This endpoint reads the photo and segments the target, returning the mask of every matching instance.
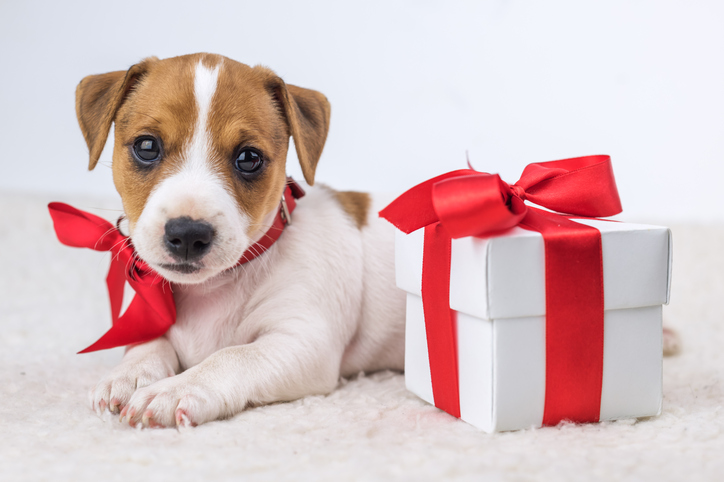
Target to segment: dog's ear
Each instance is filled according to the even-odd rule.
[[[313,185],[316,168],[324,147],[329,128],[331,108],[327,98],[319,92],[286,84],[278,76],[274,81],[272,87],[274,97],[280,103],[288,125],[290,133],[294,140],[298,158],[306,181],[309,185]]]
[[[156,58],[149,58],[125,71],[119,71],[96,75],[90,75],[81,80],[76,89],[76,112],[78,121],[89,150],[89,170],[93,170],[98,161],[107,139],[110,128],[117,111],[133,86],[148,69],[149,65],[157,60]]]

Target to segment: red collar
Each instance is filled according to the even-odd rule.
[[[291,214],[296,206],[296,200],[304,196],[305,192],[291,177],[287,177],[287,182],[278,212],[272,225],[258,242],[249,247],[243,254],[239,261],[232,269],[237,267],[257,257],[263,253],[278,240],[286,226],[291,224]]]
[[[65,245],[111,252],[111,264],[106,278],[111,308],[112,326],[99,340],[79,353],[83,353],[149,341],[164,335],[176,319],[176,310],[172,290],[166,287],[171,284],[161,277],[145,263],[138,259],[128,237],[124,236],[117,228],[104,219],[62,203],[50,203],[48,206],[59,241]],[[280,207],[273,224],[260,240],[246,250],[235,267],[252,260],[267,250],[281,235],[285,227],[291,224],[291,214],[296,206],[296,200],[305,195],[304,191],[292,178],[288,177]],[[120,315],[126,281],[135,292],[134,298],[124,313]]]

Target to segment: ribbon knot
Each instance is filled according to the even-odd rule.
[[[517,197],[524,201],[526,200],[526,194],[525,189],[520,186],[519,187],[517,184],[513,184],[509,186],[513,196]]]

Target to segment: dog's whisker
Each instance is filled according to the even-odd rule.
[[[96,249],[98,246],[103,240],[107,236],[111,233],[116,229],[115,227],[111,227],[102,234],[96,242],[94,246]]]
[[[255,268],[255,275],[257,275],[260,271],[268,276],[271,275],[271,272],[267,258],[260,255],[265,254],[266,250],[262,251],[252,245],[249,249],[254,253],[255,257],[253,261],[256,261],[256,263],[251,265]]]
[[[111,248],[112,251],[115,248],[120,245],[121,247],[119,250],[119,252],[126,248],[130,246],[130,242],[129,238],[123,238],[114,244]]]
[[[112,259],[114,260],[118,260],[122,252],[126,247],[130,246],[130,241],[128,238],[124,238],[112,246],[111,250],[113,250],[116,246],[126,244],[127,242],[126,246],[121,246],[117,253]],[[133,255],[138,255],[134,251]],[[132,255],[131,260],[134,259]]]

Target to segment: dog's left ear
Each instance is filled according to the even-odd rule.
[[[76,89],[76,112],[79,125],[89,150],[89,170],[94,169],[104,148],[111,125],[118,109],[133,86],[147,70],[149,65],[157,60],[154,56],[132,66],[128,71],[118,71],[88,76],[81,80]]]
[[[314,184],[315,170],[323,150],[329,128],[331,109],[330,104],[325,96],[319,92],[313,90],[285,84],[283,80],[277,77],[271,87],[275,98],[280,103],[285,115],[291,136],[293,137],[298,157],[306,182],[310,185]]]

